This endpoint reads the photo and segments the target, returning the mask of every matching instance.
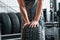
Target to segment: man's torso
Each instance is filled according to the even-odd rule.
[[[34,17],[36,9],[36,5],[35,2],[37,1],[35,0],[24,0],[25,4],[25,5],[27,12],[29,19],[30,20],[32,20]],[[34,4],[35,4],[35,5],[34,5]]]

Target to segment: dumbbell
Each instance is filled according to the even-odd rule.
[[[43,13],[45,21],[44,19],[45,23],[47,20],[47,9],[43,9]]]

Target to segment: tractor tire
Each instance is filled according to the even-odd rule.
[[[14,13],[8,13],[9,16],[11,20],[12,26],[12,33],[18,33],[20,30],[20,25],[19,20],[16,14]]]
[[[21,33],[21,24],[22,22],[20,13],[16,13],[17,16],[19,20],[20,24],[20,29],[19,33]]]
[[[29,26],[27,24],[23,30],[22,28],[22,40],[43,40],[43,38],[42,35],[43,37],[42,32],[42,27],[40,26],[33,28],[29,28]]]
[[[0,19],[2,26],[1,28],[2,32],[1,30],[2,34],[10,34],[11,32],[11,27],[12,29],[11,25],[12,27],[11,21],[9,17],[6,13],[0,13]]]

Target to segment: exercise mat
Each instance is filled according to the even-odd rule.
[[[43,29],[40,25],[34,28],[29,28],[29,26],[27,24],[24,29],[22,31],[22,40],[43,40],[44,38],[43,39],[43,34],[42,29]]]

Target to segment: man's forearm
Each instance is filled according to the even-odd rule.
[[[21,15],[24,21],[24,23],[28,23],[29,21],[26,10],[25,8],[20,8],[21,12]]]
[[[20,13],[24,21],[24,23],[25,23],[29,22],[28,15],[27,17],[27,12],[25,7],[24,2],[23,0],[18,0],[18,2],[20,9],[21,13]]]
[[[39,21],[40,17],[41,8],[42,4],[42,0],[38,0],[37,5],[36,12],[35,16],[34,21]]]

